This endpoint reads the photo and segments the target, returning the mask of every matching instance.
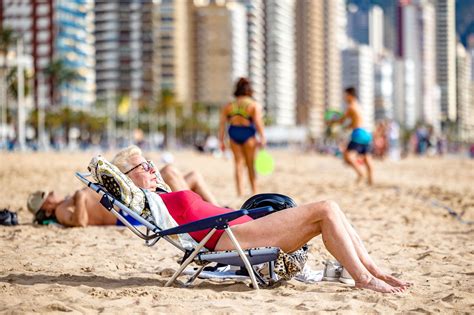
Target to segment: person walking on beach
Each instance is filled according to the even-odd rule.
[[[261,106],[252,99],[253,91],[249,81],[245,78],[240,78],[237,83],[234,94],[236,100],[224,106],[221,112],[219,134],[220,145],[222,152],[226,148],[224,140],[226,123],[229,123],[228,133],[230,141],[230,147],[233,153],[235,164],[235,176],[237,187],[237,192],[240,197],[243,191],[242,174],[245,165],[246,165],[253,195],[257,193],[257,188],[254,164],[257,146],[266,146],[266,141],[264,133],[264,126]],[[256,138],[256,133],[259,133],[259,139]]]
[[[371,152],[372,135],[367,130],[363,128],[363,122],[361,110],[357,100],[357,94],[354,87],[345,88],[344,96],[347,106],[347,108],[343,116],[338,119],[332,121],[331,123],[343,123],[347,120],[351,121],[348,127],[352,129],[351,137],[347,147],[344,153],[344,160],[354,169],[358,176],[358,182],[364,178],[362,167],[358,163],[358,155],[362,156],[363,162],[367,171],[367,181],[370,186],[373,182],[373,165],[371,156]]]

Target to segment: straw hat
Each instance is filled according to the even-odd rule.
[[[36,214],[41,208],[48,195],[46,191],[43,191],[39,190],[29,195],[27,201],[27,207],[30,212],[34,214]]]

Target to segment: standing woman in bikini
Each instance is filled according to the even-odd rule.
[[[235,162],[235,175],[237,186],[237,192],[240,197],[243,191],[242,182],[242,172],[245,164],[247,168],[253,195],[257,193],[257,188],[254,164],[257,146],[265,146],[266,142],[264,132],[264,126],[262,118],[262,107],[252,99],[253,92],[249,81],[245,78],[240,78],[237,83],[234,94],[236,100],[224,106],[221,112],[219,134],[220,145],[222,152],[226,148],[224,140],[226,123],[229,124],[228,132],[230,141],[230,147],[233,153]],[[256,133],[259,133],[259,139],[256,138]]]

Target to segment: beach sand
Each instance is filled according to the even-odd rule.
[[[31,225],[32,217],[25,208],[27,194],[37,189],[54,189],[63,194],[69,194],[83,186],[74,176],[74,171],[84,171],[93,153],[0,154],[0,207],[18,211],[20,226],[0,228],[0,313],[48,312],[103,313],[234,313],[238,312],[273,313],[313,312],[362,313],[474,313],[474,226],[462,224],[451,217],[445,209],[431,204],[434,199],[459,212],[465,212],[464,219],[474,221],[474,162],[460,159],[411,158],[398,162],[375,162],[375,187],[355,183],[355,175],[340,159],[292,151],[275,151],[276,168],[272,176],[258,179],[262,192],[276,192],[290,195],[300,204],[328,199],[338,202],[357,230],[377,263],[402,279],[414,282],[414,286],[404,294],[390,295],[355,289],[342,284],[325,282],[306,284],[292,280],[276,287],[255,292],[246,283],[197,281],[192,288],[183,288],[179,283],[169,289],[162,286],[178,265],[179,252],[163,241],[151,248],[144,246],[143,241],[124,228],[112,227],[63,228]],[[238,208],[247,197],[236,198],[233,177],[233,162],[187,151],[175,153],[175,165],[184,171],[199,169],[222,205]],[[310,255],[308,263],[313,269],[321,269],[323,261],[330,257],[319,237],[310,242]],[[158,162],[159,153],[148,155]]]

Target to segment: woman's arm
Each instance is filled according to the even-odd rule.
[[[225,134],[225,128],[227,116],[227,105],[222,108],[220,116],[219,131],[218,136],[220,144],[220,148],[223,152],[225,149],[225,144],[224,140]]]
[[[264,127],[262,109],[260,105],[256,103],[255,102],[254,113],[254,119],[256,128],[258,133],[260,137],[260,144],[263,146],[267,145],[266,144],[266,140],[264,132]]]

